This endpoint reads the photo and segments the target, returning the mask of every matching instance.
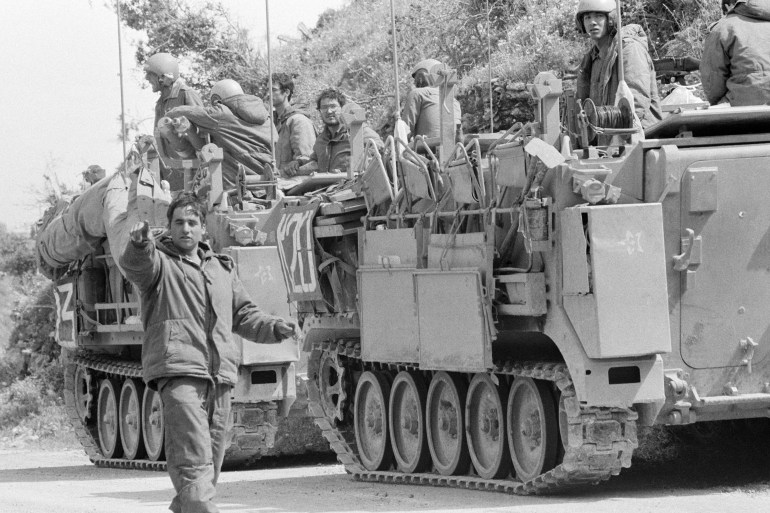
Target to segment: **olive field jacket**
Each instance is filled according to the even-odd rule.
[[[275,333],[275,324],[282,319],[264,313],[252,302],[237,275],[234,262],[230,257],[214,253],[206,243],[200,243],[199,250],[202,260],[200,267],[180,255],[170,238],[166,237],[139,245],[130,240],[119,261],[128,279],[135,284],[140,293],[144,337],[142,349],[143,380],[152,386],[158,378],[180,376],[206,378],[218,383],[233,385],[237,382],[237,369],[240,362],[240,349],[230,333],[234,332],[248,340],[259,343],[277,343],[281,337]]]

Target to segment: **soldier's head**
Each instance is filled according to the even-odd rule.
[[[292,76],[286,73],[274,73],[272,76],[272,92],[273,106],[277,107],[285,103],[283,102],[290,103],[293,97],[294,89],[295,85]]]
[[[616,0],[580,0],[576,14],[576,25],[579,33],[586,34],[590,37],[592,41],[598,41],[605,37],[614,35],[616,24]]]
[[[431,71],[441,67],[442,63],[435,59],[426,59],[419,62],[412,70],[411,74],[414,80],[415,87],[430,87],[434,85],[434,80]]]
[[[82,174],[84,181],[92,185],[105,177],[106,173],[105,169],[98,165],[90,165],[87,169],[82,172]]]
[[[166,53],[156,53],[148,58],[144,65],[145,77],[147,81],[151,84],[153,92],[161,91],[165,87],[170,87],[179,77],[179,67],[177,59],[170,54]]]
[[[321,92],[317,99],[317,108],[325,125],[333,127],[339,126],[341,122],[341,111],[346,102],[345,96],[338,89],[330,88]]]
[[[210,101],[213,106],[231,97],[244,94],[244,92],[240,85],[235,80],[229,79],[223,79],[214,84],[211,90],[210,97]]]
[[[202,239],[205,231],[206,208],[202,200],[192,193],[182,193],[169,204],[167,213],[168,223],[168,231],[173,243],[182,254],[192,254],[197,250],[198,244]]]

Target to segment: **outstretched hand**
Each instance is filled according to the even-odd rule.
[[[130,238],[132,242],[139,244],[149,242],[149,223],[145,221],[142,221],[135,223],[130,232]]]
[[[292,321],[281,320],[276,323],[275,328],[275,332],[279,339],[282,340],[287,338],[296,336],[298,331],[297,325]]]

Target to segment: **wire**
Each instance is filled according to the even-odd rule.
[[[606,105],[608,106],[595,106],[596,114],[597,118],[593,124],[597,127],[613,129],[618,128],[631,128],[633,121],[629,116],[629,112],[622,109],[620,107]]]

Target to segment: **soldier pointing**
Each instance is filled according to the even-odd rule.
[[[218,512],[213,500],[227,442],[226,435],[230,421],[231,388],[236,384],[240,352],[230,333],[235,332],[245,339],[259,343],[275,343],[296,334],[296,327],[293,322],[262,313],[250,299],[237,275],[234,262],[230,257],[214,253],[202,239],[205,229],[205,207],[195,195],[183,192],[168,208],[168,233],[155,241],[151,238],[148,224],[140,221],[132,227],[128,244],[119,261],[127,277],[140,291],[144,338],[142,352],[143,377],[148,386],[159,391],[162,398],[168,471],[176,492],[169,509],[176,513]]]

